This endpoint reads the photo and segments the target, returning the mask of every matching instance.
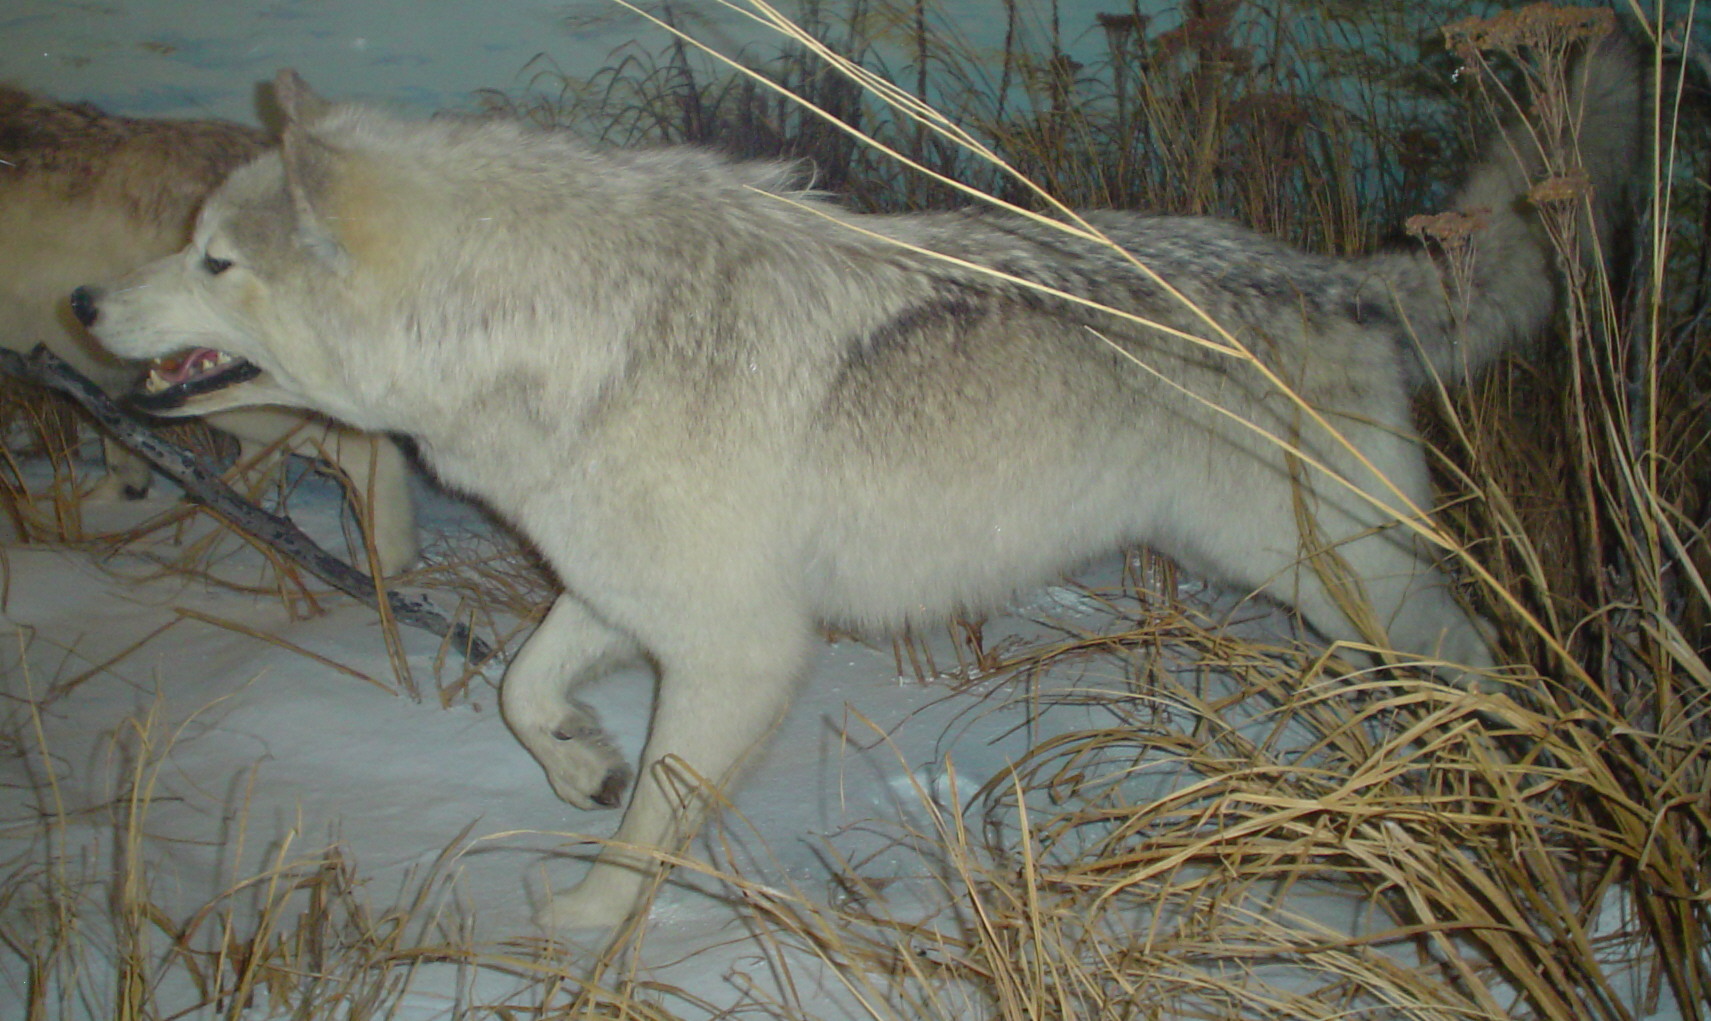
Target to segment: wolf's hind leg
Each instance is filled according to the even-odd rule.
[[[1384,474],[1381,479],[1341,450],[1325,454],[1326,461],[1341,465],[1343,477],[1357,481],[1374,500],[1352,493],[1326,478],[1314,479],[1317,496],[1306,496],[1316,540],[1333,542],[1331,563],[1339,561],[1359,587],[1334,594],[1319,570],[1304,562],[1299,572],[1302,611],[1319,630],[1331,637],[1369,638],[1401,653],[1479,671],[1493,667],[1494,660],[1484,626],[1457,602],[1450,578],[1433,563],[1430,549],[1397,515],[1431,508],[1432,489],[1418,441],[1395,430],[1349,428],[1349,433]],[[1363,596],[1378,634],[1365,634],[1344,608]],[[1448,677],[1461,673],[1447,666],[1437,672]],[[1407,497],[1402,501],[1390,487]]]
[[[629,780],[630,770],[616,746],[600,725],[592,709],[569,696],[576,687],[639,659],[639,651],[631,640],[594,618],[580,601],[566,593],[559,598],[505,673],[500,694],[502,713],[513,733],[544,769],[557,796],[579,808],[616,807]]]
[[[1367,535],[1339,547],[1336,552],[1358,583],[1360,592],[1342,592],[1335,598],[1310,566],[1301,568],[1301,611],[1321,631],[1334,638],[1373,638],[1395,651],[1477,671],[1491,668],[1495,661],[1483,626],[1456,601],[1449,578],[1420,555],[1412,538],[1394,527],[1385,531]],[[1380,633],[1366,637],[1345,614],[1342,603],[1363,596]]]
[[[1419,542],[1394,516],[1395,495],[1351,461],[1343,469],[1343,477],[1365,481],[1367,490],[1382,496],[1372,502],[1330,479],[1316,478],[1314,491],[1300,492],[1294,476],[1283,470],[1250,472],[1245,478],[1245,500],[1203,501],[1192,505],[1199,543],[1196,552],[1208,571],[1250,589],[1261,589],[1296,608],[1310,626],[1333,641],[1386,646],[1404,655],[1440,660],[1479,671],[1494,662],[1482,626],[1456,602],[1448,578],[1421,555]],[[1407,440],[1373,431],[1357,434],[1369,455],[1388,468],[1387,477],[1418,506],[1428,506],[1430,490],[1423,461]],[[1231,493],[1243,490],[1235,480],[1228,481]],[[1345,574],[1350,584],[1328,581]],[[1321,455],[1335,466],[1338,454]]]

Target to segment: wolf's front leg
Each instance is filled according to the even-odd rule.
[[[501,689],[501,707],[506,722],[527,750],[541,763],[558,797],[580,808],[617,807],[630,777],[629,767],[588,706],[569,697],[571,690],[638,659],[638,649],[629,639],[596,619],[578,599],[562,594],[506,672]]]
[[[116,441],[103,436],[102,443],[107,474],[89,491],[88,498],[97,501],[135,500],[146,497],[152,481],[152,470],[147,462]]]
[[[752,751],[765,739],[789,704],[805,667],[815,632],[810,623],[794,621],[767,628],[742,627],[726,620],[716,628],[686,630],[704,645],[698,649],[653,650],[659,658],[660,680],[651,733],[642,759],[643,769],[621,826],[579,885],[552,898],[537,914],[537,921],[545,928],[609,927],[624,921],[660,864],[652,849],[676,851],[709,811],[709,795],[695,789],[693,777],[670,767],[674,760],[708,782],[724,786],[732,782]]]
[[[329,430],[321,452],[346,475],[349,485],[347,497],[358,516],[382,573],[391,576],[408,569],[418,556],[419,543],[406,457],[389,437],[362,433],[340,425]]]

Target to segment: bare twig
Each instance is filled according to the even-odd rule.
[[[379,591],[371,578],[323,549],[288,518],[271,513],[244,499],[195,454],[162,438],[116,404],[104,391],[39,344],[28,357],[0,348],[0,370],[65,393],[78,403],[113,437],[179,484],[188,496],[235,529],[272,548],[310,574],[372,608],[379,610]],[[494,650],[471,632],[467,625],[449,621],[422,598],[386,591],[387,606],[398,621],[445,638],[472,663],[484,663],[494,657]]]

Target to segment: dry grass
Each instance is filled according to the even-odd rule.
[[[752,938],[785,977],[804,953],[831,966],[869,1018],[1592,1018],[1628,1021],[1668,994],[1684,1017],[1706,1018],[1711,985],[1711,669],[1707,668],[1705,365],[1697,190],[1675,191],[1677,180],[1703,180],[1707,144],[1678,113],[1684,92],[1668,77],[1660,89],[1665,143],[1632,270],[1570,278],[1571,311],[1550,346],[1567,357],[1520,360],[1432,409],[1451,493],[1452,553],[1467,563],[1472,596],[1500,618],[1504,645],[1537,669],[1507,694],[1469,694],[1405,670],[1357,671],[1332,653],[1234,634],[1175,598],[1168,573],[1106,596],[1126,624],[1038,649],[985,648],[976,624],[954,626],[954,668],[916,640],[899,644],[900,674],[982,676],[1072,670],[1097,678],[1075,697],[1102,706],[1110,724],[1052,739],[975,791],[919,791],[926,826],[895,825],[895,839],[925,862],[914,878],[870,874],[864,861],[847,861],[828,889],[794,888],[683,859],[680,866],[717,872],[749,913]],[[134,727],[129,791],[116,817],[109,907],[69,873],[52,768],[40,771],[42,857],[0,885],[9,917],[0,937],[31,974],[30,1018],[75,1017],[73,991],[104,981],[89,937],[107,930],[121,968],[109,1017],[173,1017],[164,992],[187,981],[206,1016],[235,1017],[264,1002],[282,1017],[380,1017],[430,964],[457,968],[459,991],[488,973],[519,981],[505,997],[461,1000],[459,1017],[670,1017],[634,961],[645,931],[627,933],[598,962],[566,961],[545,944],[477,948],[442,909],[440,865],[384,909],[366,903],[352,864],[335,849],[287,856],[187,920],[153,908],[136,843],[165,734],[147,717]],[[1287,82],[1256,80],[1235,20],[1204,14],[1167,39],[1135,20],[1111,22],[1107,108],[1076,106],[1060,53],[1004,52],[998,72],[1040,90],[1026,111],[1000,106],[966,116],[1020,170],[1069,200],[1104,193],[1235,215],[1327,249],[1365,248],[1371,217],[1422,193],[1405,165],[1368,201],[1365,167],[1333,160],[1356,126],[1392,142],[1424,129],[1387,102],[1325,111],[1310,74]],[[706,78],[684,43],[632,78],[622,66],[538,114],[555,120],[599,117],[594,91],[631,112],[617,134],[711,131],[743,119],[785,152],[789,140],[844,147],[849,136],[786,117],[757,78]],[[1464,59],[1501,106],[1562,95],[1557,53],[1583,26],[1572,16],[1535,9],[1459,27]],[[550,593],[526,553],[503,547],[434,551],[411,581],[453,595],[458,612],[513,641]],[[864,118],[881,141],[950,181],[1007,182],[956,140],[902,113]],[[30,541],[83,542],[70,485],[20,498],[0,470],[0,506]],[[861,69],[830,77],[804,57],[837,26],[809,24],[782,84],[850,119]],[[69,464],[64,425],[46,410],[26,412],[48,459]],[[1240,158],[1283,130],[1285,166]],[[1580,248],[1567,202],[1554,239],[1566,254]],[[779,1018],[811,1016],[812,1006],[780,997],[765,1012]],[[874,150],[855,145],[836,173],[863,174]],[[1113,157],[1116,127],[1148,143]],[[442,702],[464,696],[469,675],[441,684]],[[1006,186],[988,189],[1037,208],[1041,200]],[[1328,123],[1317,137],[1302,130],[1304,116]],[[893,100],[937,92],[924,83]],[[1260,171],[1233,181],[1232,164]]]

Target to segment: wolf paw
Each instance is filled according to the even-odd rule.
[[[394,508],[390,514],[382,513],[383,509],[377,509],[374,515],[374,533],[372,539],[380,568],[385,575],[390,576],[401,573],[409,568],[419,556],[419,545],[415,523],[410,507]]]
[[[600,928],[610,929],[625,921],[636,904],[638,891],[635,884],[619,881],[594,884],[585,881],[567,892],[553,896],[535,912],[534,921],[541,928],[551,931]]]
[[[147,497],[149,489],[148,480],[146,475],[141,483],[116,473],[109,473],[89,489],[85,496],[88,501],[103,503],[132,502],[141,500]]]
[[[549,732],[547,740],[536,743],[535,749],[556,794],[565,801],[580,808],[611,808],[620,805],[631,777],[631,770],[598,722],[591,710],[579,703],[573,703],[569,711]]]

